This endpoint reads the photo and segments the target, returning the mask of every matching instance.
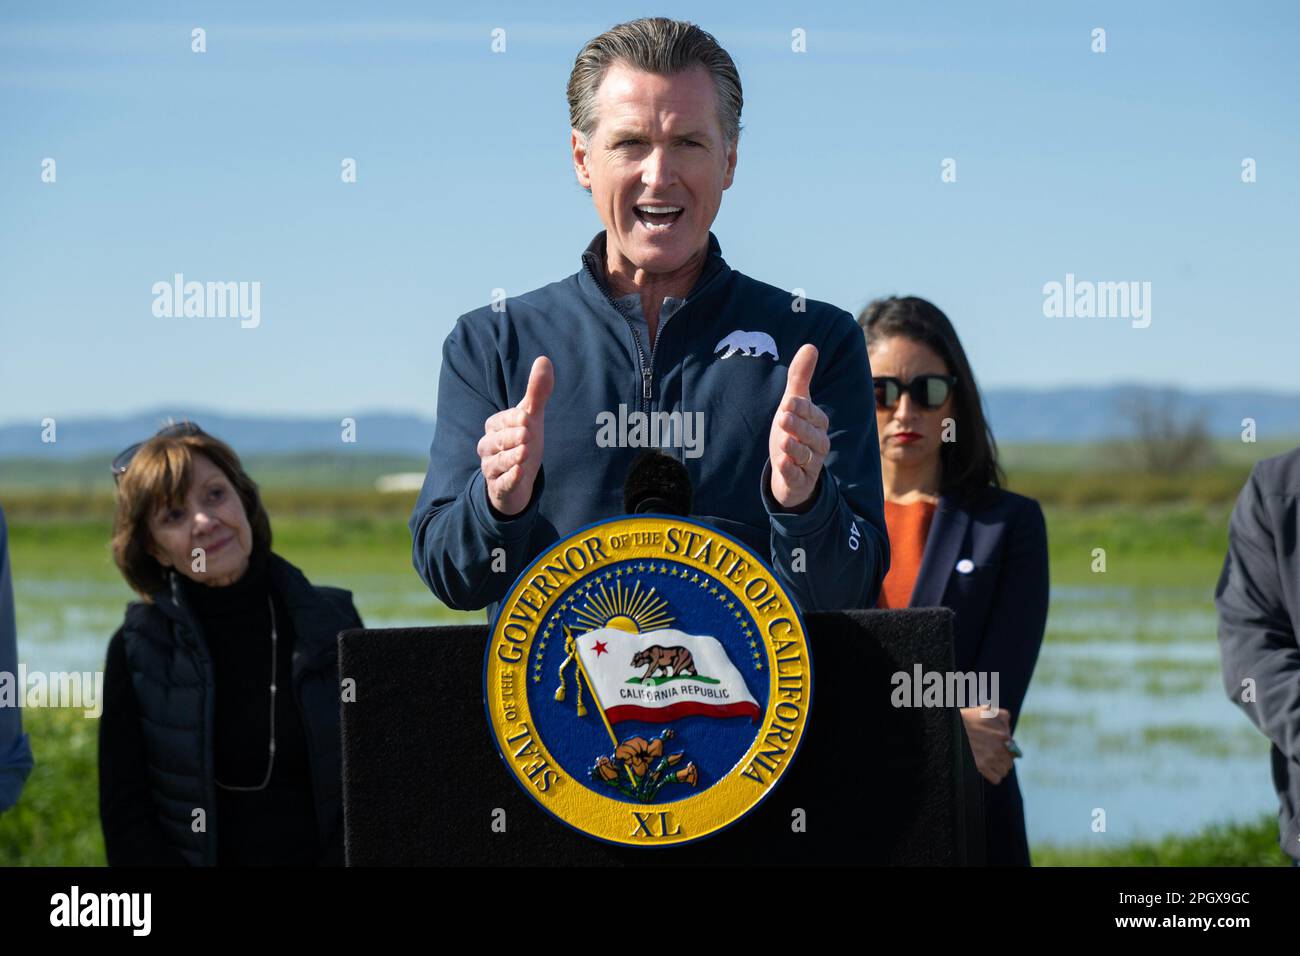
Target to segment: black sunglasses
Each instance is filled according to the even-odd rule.
[[[877,407],[883,409],[892,409],[897,406],[904,391],[910,395],[914,403],[925,409],[939,408],[948,398],[956,381],[956,376],[927,374],[914,377],[911,381],[905,383],[895,376],[874,376],[873,381]]]
[[[132,460],[146,442],[142,441],[133,444],[116,455],[109,466],[115,482],[124,474]],[[171,424],[164,427],[157,432],[154,437],[179,437],[205,434],[197,424],[188,421],[180,423]]]

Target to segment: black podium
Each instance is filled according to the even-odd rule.
[[[355,699],[341,704],[346,854],[348,865],[677,865],[771,863],[930,865],[983,864],[982,786],[956,709],[891,706],[892,675],[920,664],[925,671],[952,671],[951,610],[933,608],[805,614],[813,669],[812,704],[804,742],[781,782],[758,808],[722,832],[688,845],[646,848],[614,846],[589,838],[553,818],[524,792],[501,761],[490,734],[481,691],[487,625],[343,631],[339,637],[341,679],[355,681]],[[805,832],[792,828],[795,809],[804,810]],[[505,832],[494,832],[493,819],[505,811]]]

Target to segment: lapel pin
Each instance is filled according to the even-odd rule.
[[[962,558],[956,565],[956,570],[962,574],[970,574],[974,569],[974,564],[969,558]]]

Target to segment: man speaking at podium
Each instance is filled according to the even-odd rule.
[[[574,276],[461,316],[445,343],[429,469],[410,522],[415,569],[440,600],[456,610],[487,608],[488,618],[528,563],[561,536],[623,512],[622,488],[630,464],[644,446],[656,446],[684,463],[694,489],[694,518],[740,540],[769,562],[802,611],[873,607],[889,562],[871,376],[861,331],[848,313],[749,278],[727,266],[710,228],[735,170],[743,95],[732,58],[706,32],[691,24],[654,17],[621,24],[590,41],[577,57],[568,86],[572,157],[578,182],[590,192],[605,229],[590,243]]]

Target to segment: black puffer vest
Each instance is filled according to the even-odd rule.
[[[170,589],[153,594],[153,603],[134,602],[128,606],[123,633],[127,662],[140,711],[150,773],[150,785],[160,825],[184,859],[192,865],[217,864],[217,808],[213,742],[214,692],[211,663],[198,621],[187,606],[178,576],[172,571]],[[289,613],[296,636],[292,659],[292,688],[306,736],[321,847],[334,848],[332,862],[341,863],[342,827],[340,700],[336,637],[341,630],[362,626],[347,590],[311,585],[299,569],[272,552],[268,561],[269,584]],[[197,809],[204,810],[205,828],[196,830]]]

